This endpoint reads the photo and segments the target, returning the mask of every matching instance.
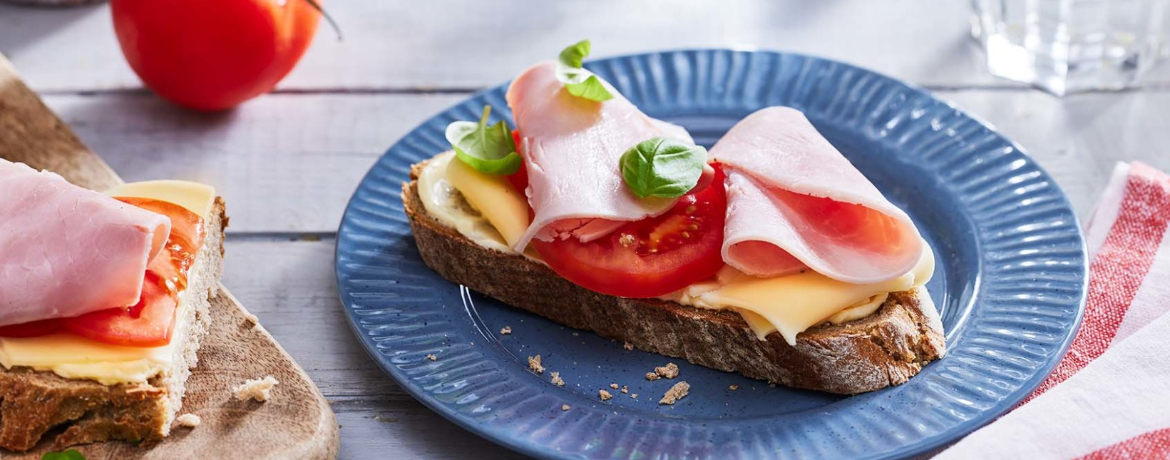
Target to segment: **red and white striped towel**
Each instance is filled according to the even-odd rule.
[[[1170,458],[1170,314],[1170,237],[1166,237],[1170,216],[1170,176],[1145,164],[1118,164],[1086,231],[1091,267],[1085,319],[1069,351],[1052,375],[1019,408],[977,431],[934,458],[938,459],[1127,459]]]

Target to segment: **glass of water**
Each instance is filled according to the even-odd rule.
[[[995,75],[1035,85],[1057,95],[1077,92],[1103,90],[1119,90],[1136,85],[1142,75],[1152,68],[1167,46],[1166,27],[1170,26],[1168,0],[972,0],[974,11],[972,32],[986,50],[989,69]]]

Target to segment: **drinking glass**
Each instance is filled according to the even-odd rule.
[[[1166,30],[1168,11],[1167,0],[972,0],[973,8],[972,33],[985,47],[989,70],[995,75],[1035,85],[1057,95],[1094,90],[1118,90],[1136,85],[1141,77],[1153,67],[1166,47]]]

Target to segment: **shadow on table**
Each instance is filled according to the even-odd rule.
[[[108,15],[108,10],[102,5],[92,5],[62,8],[49,8],[11,4],[0,1],[0,51],[11,58],[19,54],[25,48],[39,41],[52,37],[57,31],[94,14]]]

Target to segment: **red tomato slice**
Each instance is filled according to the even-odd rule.
[[[168,216],[171,221],[171,233],[163,250],[149,263],[142,294],[139,303],[129,308],[116,308],[92,313],[62,320],[65,329],[75,334],[106,343],[143,347],[169,344],[177,312],[177,295],[186,285],[188,272],[196,257],[205,237],[204,221],[201,217],[178,205],[164,201],[142,198],[118,197],[120,201],[154,212]]]
[[[516,172],[506,176],[506,178],[515,190],[519,191],[522,196],[524,196],[528,184],[528,180],[525,163],[521,162],[520,169]],[[517,130],[512,132],[514,143],[517,147],[517,150],[520,150],[522,137],[519,131]],[[523,156],[523,153],[517,152],[522,156]]]
[[[171,232],[170,237],[173,243],[177,243],[187,248],[197,248],[201,246],[205,235],[204,221],[202,217],[179,205],[170,202],[146,198],[132,197],[115,197],[119,201],[169,217],[171,221]]]
[[[0,327],[0,337],[20,338],[29,337],[33,337],[50,334],[61,329],[60,320],[56,319],[43,320],[5,326]]]
[[[505,177],[512,187],[522,195],[520,196],[525,196],[527,185],[528,187],[528,181],[526,167],[522,162],[518,171]]]
[[[187,274],[196,257],[205,237],[204,219],[181,206],[168,202],[144,198],[119,197],[116,199],[141,208],[167,216],[171,219],[171,233],[163,251],[148,264],[148,271],[154,273],[167,283],[169,290],[174,294],[186,288]]]
[[[61,319],[63,327],[70,332],[103,343],[141,347],[163,346],[169,343],[174,326],[177,309],[177,300],[168,290],[163,280],[156,275],[148,272],[144,281],[143,292],[138,304],[127,308],[117,308],[90,313],[76,317]]]
[[[727,208],[723,169],[715,163],[715,176],[707,186],[682,197],[672,209],[660,216],[626,224],[609,235],[588,243],[583,243],[573,238],[548,242],[533,239],[532,244],[545,262],[561,276],[586,288],[609,295],[638,298],[661,296],[713,276],[724,265],[720,254]]]

